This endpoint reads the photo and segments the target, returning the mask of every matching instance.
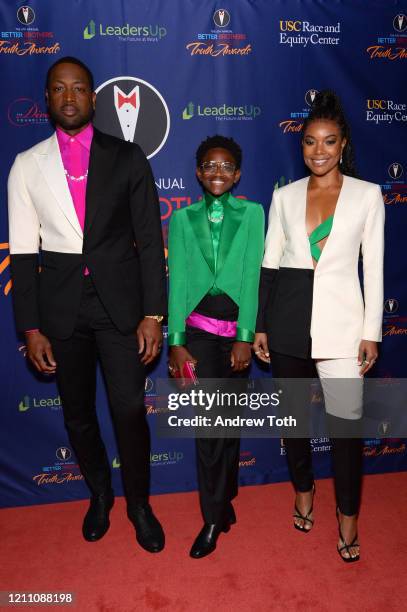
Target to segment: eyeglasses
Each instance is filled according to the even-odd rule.
[[[219,161],[221,162],[213,161],[207,161],[202,163],[200,167],[203,173],[208,175],[215,174],[218,168],[222,174],[231,175],[235,172],[236,168],[235,164],[225,161]]]

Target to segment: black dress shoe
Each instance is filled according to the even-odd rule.
[[[214,524],[209,524],[205,523],[197,537],[190,551],[190,556],[197,559],[202,558],[213,552],[216,548],[217,540],[220,533],[222,532],[227,533],[230,529],[230,524],[228,520],[221,526]]]
[[[114,503],[114,499],[113,492],[97,495],[91,497],[89,508],[85,516],[82,529],[83,537],[88,541],[93,542],[102,538],[109,528],[110,524],[109,517],[109,513]]]
[[[128,517],[135,527],[136,533],[136,538],[141,547],[150,552],[154,553],[163,550],[165,543],[165,536],[162,527],[160,523],[153,513],[150,505],[147,503],[137,506],[133,506],[128,512]]]

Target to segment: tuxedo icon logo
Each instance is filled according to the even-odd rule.
[[[305,101],[307,105],[311,107],[313,104],[316,96],[318,92],[319,91],[315,89],[311,89],[307,91],[305,95]]]
[[[131,92],[127,95],[116,85],[114,85],[114,103],[116,111],[120,124],[124,140],[131,142],[133,142],[140,108],[140,95],[139,86],[135,86]]]
[[[389,314],[393,314],[397,312],[399,305],[398,301],[393,298],[391,298],[386,300],[384,304],[384,308],[385,312]]]
[[[108,80],[96,88],[97,99],[94,120],[95,126],[103,132],[130,142],[136,142],[141,147],[147,158],[151,158],[159,152],[166,142],[170,127],[170,114],[166,103],[160,92],[148,82],[131,76],[124,76]]]
[[[67,447],[59,447],[56,452],[56,456],[59,460],[64,461],[66,461],[70,459],[72,455],[71,450]]]
[[[404,170],[402,165],[398,162],[394,162],[389,166],[388,171],[388,173],[391,178],[396,180],[400,179],[403,174]]]
[[[405,14],[401,13],[394,17],[393,24],[394,29],[399,33],[404,32],[407,28],[407,17]]]
[[[213,20],[216,26],[221,28],[226,27],[229,25],[230,21],[230,13],[225,9],[219,9],[217,10],[216,10],[213,16]]]
[[[22,6],[18,9],[17,14],[17,18],[20,23],[24,25],[30,25],[34,22],[35,18],[35,13],[33,9],[31,7],[27,6]]]

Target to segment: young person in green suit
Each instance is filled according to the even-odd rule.
[[[170,220],[168,257],[170,282],[168,339],[170,348],[169,369],[172,374],[183,369],[185,362],[193,362],[198,378],[242,378],[251,360],[251,345],[254,335],[258,303],[258,285],[264,246],[264,213],[261,204],[233,197],[230,192],[241,176],[242,150],[232,138],[216,135],[201,142],[196,154],[196,174],[205,192],[202,200],[174,212]],[[219,533],[228,531],[236,519],[231,501],[237,495],[240,440],[235,438],[206,439],[196,438],[199,495],[204,524],[190,551],[191,558],[202,558],[215,550]]]

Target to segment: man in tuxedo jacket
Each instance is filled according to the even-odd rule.
[[[54,63],[47,73],[46,96],[50,116],[57,129],[52,136],[17,156],[9,176],[9,228],[14,310],[18,331],[25,333],[28,357],[38,370],[46,375],[55,373],[62,401],[65,425],[83,475],[91,493],[90,506],[83,523],[83,534],[86,540],[95,541],[103,537],[109,526],[109,513],[114,501],[108,457],[100,434],[95,405],[96,381],[96,362],[98,357],[104,373],[119,451],[128,516],[134,525],[139,544],[152,553],[164,548],[164,533],[148,502],[150,441],[144,403],[145,366],[155,358],[161,348],[162,338],[161,321],[166,312],[165,266],[158,200],[151,169],[140,147],[99,132],[91,123],[96,101],[91,71],[79,60],[67,56]]]

